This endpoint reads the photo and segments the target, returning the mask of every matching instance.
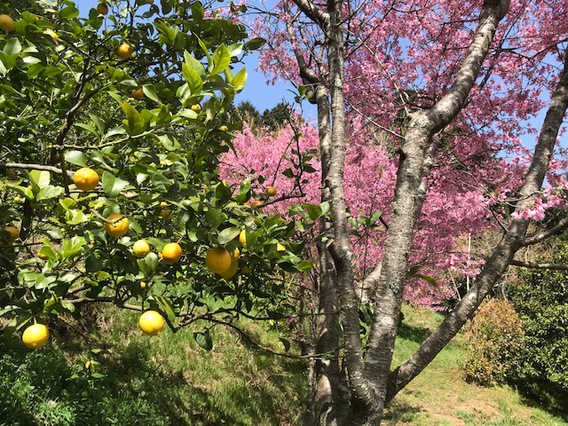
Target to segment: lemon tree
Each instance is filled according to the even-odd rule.
[[[166,0],[153,4],[107,0],[104,10],[93,0],[88,16],[83,18],[71,0],[55,2],[24,1],[21,9],[0,5],[3,27],[12,29],[0,32],[0,193],[0,280],[0,315],[8,320],[8,331],[23,329],[33,320],[48,324],[64,312],[78,316],[86,303],[113,303],[120,307],[157,312],[174,331],[199,319],[234,318],[240,315],[274,317],[287,307],[287,292],[292,286],[289,274],[311,268],[300,256],[304,244],[296,238],[295,223],[250,207],[251,200],[265,195],[253,193],[250,180],[231,186],[218,177],[218,156],[232,148],[232,130],[221,119],[246,83],[247,74],[241,62],[246,54],[262,45],[261,39],[248,39],[243,25],[205,10],[203,4]],[[205,348],[211,347],[207,330],[199,333],[196,340]],[[278,242],[286,241],[286,252],[277,249]]]

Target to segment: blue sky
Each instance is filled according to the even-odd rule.
[[[248,75],[247,84],[245,88],[236,98],[236,104],[245,101],[251,102],[261,113],[266,109],[270,109],[283,100],[293,103],[294,95],[289,91],[294,88],[290,83],[281,82],[271,85],[266,83],[266,78],[262,73],[255,70],[258,60],[258,54],[254,53],[246,58],[245,65]],[[98,3],[98,0],[76,0],[76,4],[80,11],[82,16],[87,16],[90,9],[96,7]],[[308,103],[303,107],[309,109]]]

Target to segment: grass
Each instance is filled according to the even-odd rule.
[[[531,407],[519,394],[509,387],[484,388],[464,382],[461,366],[467,351],[466,343],[462,336],[458,334],[423,372],[402,391],[388,407],[386,425],[454,426],[496,426],[523,425],[548,426],[568,424],[568,416],[562,417],[536,407]],[[443,316],[418,308],[405,307],[404,312],[405,316],[397,341],[393,364],[398,365],[416,350],[421,341],[442,321]]]
[[[209,353],[197,345],[189,329],[174,334],[167,330],[156,337],[145,336],[136,328],[138,315],[105,309],[89,319],[97,324],[83,339],[80,324],[74,324],[73,329],[59,329],[50,344],[39,351],[28,351],[15,339],[0,339],[0,353],[10,354],[0,360],[0,426],[31,425],[165,425],[290,425],[300,423],[301,409],[304,392],[304,364],[249,350],[234,333],[219,328],[211,332],[215,347]],[[249,328],[267,345],[277,346],[279,336],[254,324],[248,324]],[[96,360],[96,369],[84,368],[87,360]]]
[[[302,401],[305,391],[305,367],[304,363],[273,356],[250,348],[233,332],[218,328],[211,331],[215,347],[209,352],[202,350],[193,339],[192,330],[183,330],[175,334],[167,330],[157,337],[144,336],[137,328],[137,314],[107,308],[86,316],[84,321],[92,325],[86,328],[79,322],[55,329],[53,342],[41,350],[31,351],[24,348],[17,338],[0,338],[0,426],[55,425],[59,426],[104,425],[180,425],[243,425],[301,425]],[[466,351],[465,341],[458,335],[426,370],[403,390],[388,408],[385,425],[453,426],[568,425],[565,419],[528,404],[514,391],[508,387],[483,388],[463,382],[461,368]],[[403,361],[443,318],[439,315],[420,309],[405,307],[405,319],[401,327],[395,353],[395,364]],[[267,346],[277,348],[279,335],[257,324],[245,323],[246,329]],[[95,368],[84,368],[87,360],[96,361]]]

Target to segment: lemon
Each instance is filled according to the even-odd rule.
[[[206,266],[210,271],[214,273],[221,274],[227,272],[230,268],[233,260],[231,254],[227,250],[222,247],[218,247],[210,250],[207,254],[205,260]]]
[[[261,207],[263,203],[262,202],[258,200],[255,200],[251,202],[250,205],[251,208],[256,209]]]
[[[132,90],[131,94],[133,98],[137,99],[141,99],[144,97],[144,93],[143,88],[137,88],[139,89]]]
[[[238,262],[237,260],[233,260],[229,268],[229,269],[224,272],[219,273],[220,276],[228,280],[229,279],[233,277],[237,272],[238,268]]]
[[[285,246],[281,245],[283,244],[278,243],[276,247],[276,250],[279,252],[287,251],[286,250]]]
[[[246,233],[246,229],[243,229],[240,233],[239,237],[239,241],[243,247],[245,247],[247,243]]]
[[[135,242],[132,248],[132,251],[135,256],[141,258],[146,256],[151,250],[150,246],[147,242],[147,241],[142,239]]]
[[[162,331],[165,321],[162,315],[156,311],[150,310],[142,314],[139,320],[139,326],[142,331],[146,334],[152,336],[158,335]]]
[[[4,227],[4,231],[8,233],[8,240],[9,244],[13,244],[20,235],[20,233],[19,229],[12,225],[11,225]]]
[[[268,196],[272,196],[276,195],[277,191],[275,187],[271,186],[270,186],[266,188],[266,193]]]
[[[46,35],[50,36],[53,40],[53,41],[57,42],[59,38],[59,36],[56,32],[51,29],[48,29],[43,32]]]
[[[129,228],[129,223],[128,218],[120,214],[112,214],[106,219],[112,223],[105,222],[105,228],[108,234],[113,237],[117,238],[121,237],[127,233]]]
[[[238,259],[240,255],[240,250],[237,248],[235,248],[232,254],[232,257],[233,261]]]
[[[33,324],[25,329],[22,336],[22,340],[25,346],[29,348],[35,349],[43,347],[49,339],[50,335],[48,328],[42,324]]]
[[[202,111],[201,110],[202,108],[200,104],[195,104],[191,106],[191,110],[192,110],[196,112]]]
[[[10,31],[14,30],[14,22],[12,18],[8,15],[4,14],[0,14],[0,29],[4,30],[5,31]]]
[[[94,189],[98,185],[99,181],[99,177],[98,173],[94,170],[90,168],[85,168],[78,169],[74,174],[72,179],[77,188],[83,191],[90,191]]]
[[[169,243],[164,246],[161,253],[162,255],[162,260],[165,264],[170,265],[177,262],[181,258],[182,254],[182,249],[178,243]]]
[[[128,43],[124,42],[119,45],[118,50],[118,54],[119,58],[123,59],[127,59],[131,57],[133,50],[132,46]]]
[[[228,127],[225,125],[223,125],[219,127],[219,130],[223,132],[227,132],[228,131]]]

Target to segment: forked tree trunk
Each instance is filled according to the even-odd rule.
[[[453,85],[433,107],[413,114],[400,153],[394,201],[385,244],[383,261],[365,280],[365,287],[375,288],[376,311],[365,355],[362,350],[358,314],[358,299],[351,260],[352,254],[348,238],[346,210],[343,189],[343,177],[345,150],[345,124],[343,90],[343,62],[345,57],[341,0],[329,0],[324,12],[309,0],[294,0],[301,10],[322,28],[325,34],[329,69],[327,79],[329,95],[319,79],[318,117],[320,128],[323,201],[331,201],[333,225],[325,224],[321,231],[334,235],[333,243],[319,247],[321,275],[319,288],[320,296],[316,352],[328,354],[331,358],[319,357],[315,364],[313,396],[306,425],[377,425],[381,422],[385,405],[390,400],[427,366],[475,312],[483,300],[504,274],[518,249],[543,238],[526,238],[528,221],[514,218],[469,291],[433,334],[425,340],[416,353],[394,371],[390,371],[413,232],[426,196],[426,178],[431,170],[437,147],[434,135],[444,129],[462,110],[488,53],[498,24],[508,12],[509,0],[485,0],[478,27]],[[520,191],[521,202],[516,206],[517,213],[529,207],[535,193],[540,190],[552,155],[555,141],[568,105],[568,57],[535,149],[533,160]],[[349,403],[345,404],[346,389],[348,389]],[[343,334],[337,334],[340,324]],[[345,348],[339,352],[340,342]]]

